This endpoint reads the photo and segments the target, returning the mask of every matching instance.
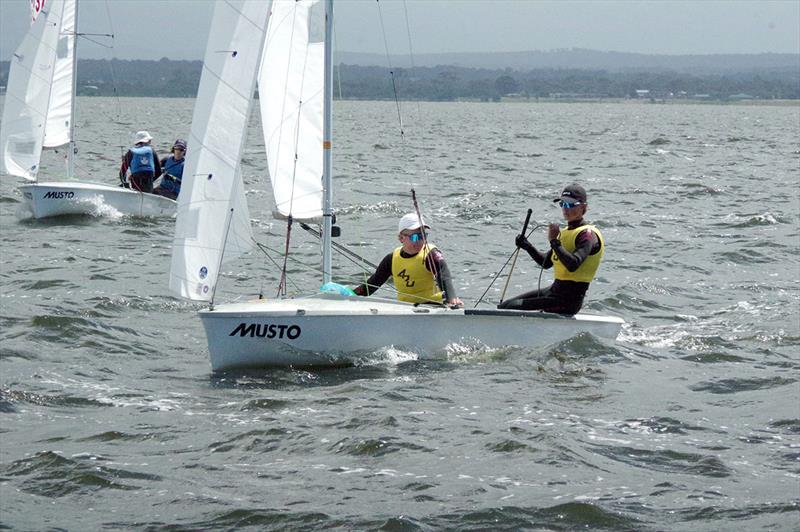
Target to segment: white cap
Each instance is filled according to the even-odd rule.
[[[420,222],[421,218],[414,212],[410,212],[412,213],[408,213],[401,218],[398,225],[398,232],[402,232],[406,230],[415,230],[420,228],[421,226]],[[427,229],[431,229],[425,222],[422,218],[422,225]]]
[[[135,136],[135,144],[144,143],[145,143],[149,142],[152,138],[150,134],[146,131],[142,130],[143,131],[138,131]]]

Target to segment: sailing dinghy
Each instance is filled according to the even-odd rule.
[[[24,178],[30,182],[19,187],[26,206],[35,218],[81,214],[98,214],[107,211],[101,206],[107,206],[124,215],[143,216],[173,216],[178,204],[169,198],[105,184],[75,181],[75,130],[74,126],[76,81],[77,0],[49,0],[34,4],[41,9],[11,60],[0,131],[0,172]],[[40,161],[43,148],[56,148],[67,145],[67,166],[65,180],[44,182],[39,180]]]
[[[585,333],[614,340],[624,321],[616,317],[581,315],[571,316],[504,310],[470,310],[422,306],[375,297],[361,297],[325,292],[299,297],[213,305],[222,263],[250,250],[253,240],[240,166],[248,118],[257,82],[268,165],[279,217],[322,224],[322,286],[331,280],[332,197],[331,192],[331,56],[332,0],[324,1],[324,40],[315,42],[311,17],[322,4],[314,0],[273,0],[270,16],[266,3],[240,0],[216,3],[192,125],[186,172],[193,177],[182,190],[179,201],[169,287],[185,298],[212,303],[210,308],[199,312],[208,340],[212,370],[254,367],[297,366],[339,366],[353,364],[383,348],[392,347],[427,357],[439,356],[453,344],[536,347],[549,345]]]

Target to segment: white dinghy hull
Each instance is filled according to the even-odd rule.
[[[40,182],[20,185],[25,205],[35,218],[42,218],[69,215],[91,215],[95,216],[117,212],[122,215],[143,217],[174,216],[177,210],[177,202],[168,198],[153,194],[148,194],[116,186],[97,183],[73,182]]]
[[[624,321],[616,317],[587,315],[565,316],[544,313],[501,310],[471,310],[418,306],[382,299],[323,294],[314,297],[279,300],[260,300],[244,303],[220,305],[212,310],[201,311],[200,316],[207,335],[211,365],[214,371],[258,367],[335,367],[355,364],[382,348],[391,347],[415,353],[421,358],[436,358],[442,356],[447,346],[455,344],[476,344],[492,348],[508,346],[541,347],[569,339],[580,333],[589,333],[600,338],[615,339]]]

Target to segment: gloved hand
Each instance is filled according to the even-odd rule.
[[[530,243],[527,239],[524,234],[518,234],[515,239],[515,245],[520,248],[526,250],[527,250],[532,247]]]

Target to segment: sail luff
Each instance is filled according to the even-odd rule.
[[[181,192],[179,199],[170,275],[170,288],[182,296],[192,299],[210,301],[219,278],[221,259],[230,260],[249,250],[253,240],[240,164],[246,138],[247,125],[269,16],[269,2],[256,0],[229,0],[215,5],[199,88],[194,110]]]

